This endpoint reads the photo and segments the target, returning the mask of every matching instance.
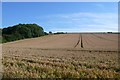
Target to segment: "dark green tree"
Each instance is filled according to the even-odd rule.
[[[44,31],[42,27],[36,24],[20,24],[6,28],[3,28],[2,33],[3,37],[2,41],[3,39],[3,42],[6,42],[18,40],[22,39],[27,38],[39,37],[45,35]]]

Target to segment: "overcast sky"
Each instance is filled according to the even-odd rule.
[[[43,2],[22,2],[3,2],[2,5],[3,10],[2,11],[3,16],[2,21],[3,28],[4,27],[12,26],[21,23],[35,23],[43,27],[45,31],[50,32],[48,31],[57,32],[62,32],[60,31],[69,32],[105,32],[112,31],[117,32],[118,30],[118,3],[116,2]]]

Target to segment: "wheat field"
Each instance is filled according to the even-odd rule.
[[[68,34],[50,35],[37,38],[28,39],[11,42],[5,43],[2,46],[2,54],[3,72],[3,78],[116,78],[120,79],[120,67],[118,61],[120,59],[118,56],[119,51],[118,50],[118,34],[79,34],[75,33],[77,34]]]

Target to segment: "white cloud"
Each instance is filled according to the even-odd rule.
[[[64,31],[71,31],[73,32],[80,31],[78,32],[82,31],[86,31],[84,32],[91,31],[118,31],[118,17],[117,13],[85,13],[81,12],[83,13],[77,13],[67,14],[63,14],[51,15],[48,17],[52,20],[48,21],[49,24],[53,24],[50,26],[54,26],[56,27],[52,27],[51,30],[56,31],[54,30],[61,31],[59,30]],[[56,25],[58,26],[55,26]]]

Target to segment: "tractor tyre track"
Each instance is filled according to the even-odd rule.
[[[82,34],[79,34],[79,37],[77,42],[75,46],[73,47],[75,48],[79,46],[80,44],[80,48],[83,48],[83,43],[82,38]]]

